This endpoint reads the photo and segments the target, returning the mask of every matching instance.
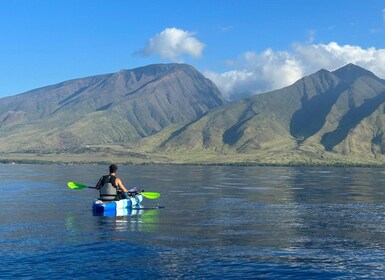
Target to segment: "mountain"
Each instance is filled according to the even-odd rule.
[[[228,104],[214,109],[199,119],[178,128],[173,131],[165,130],[152,137],[143,140],[143,145],[154,151],[172,154],[174,158],[183,161],[198,161],[272,163],[307,163],[350,162],[354,163],[367,162],[385,162],[385,115],[385,81],[377,77],[373,73],[353,64],[349,64],[333,72],[322,70],[301,79],[292,85],[275,91],[256,95],[250,98]],[[189,156],[179,157],[182,151],[193,151]]]
[[[164,163],[281,164],[346,164],[350,165],[373,164],[385,164],[385,82],[373,73],[354,64],[349,64],[334,71],[320,70],[282,89],[260,94],[228,104],[213,83],[189,65],[181,64],[159,64],[109,74],[77,79],[38,89],[14,96],[0,99],[0,160],[19,159],[73,162],[160,162]]]
[[[0,99],[0,152],[37,152],[60,151],[73,152],[88,146],[93,145],[121,143],[132,144],[163,129],[169,125],[190,122],[199,118],[213,108],[223,105],[225,101],[214,84],[191,66],[184,64],[158,64],[107,74],[72,80],[26,92],[21,94]]]

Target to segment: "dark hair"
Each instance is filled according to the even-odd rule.
[[[117,165],[113,164],[112,163],[109,167],[109,172],[111,173],[115,173],[118,169]]]

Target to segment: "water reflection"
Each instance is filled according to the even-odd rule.
[[[121,166],[120,171],[122,179],[129,185],[137,185],[148,191],[156,191],[162,194],[159,200],[143,200],[143,206],[150,208],[157,205],[165,205],[165,209],[134,209],[111,215],[93,216],[91,204],[96,193],[89,190],[75,191],[66,188],[68,178],[77,178],[86,183],[94,182],[95,175],[105,171],[105,167],[93,166],[6,166],[0,170],[0,188],[5,190],[0,219],[0,228],[5,266],[38,277],[43,270],[51,266],[63,271],[63,278],[75,278],[77,271],[73,270],[73,274],[65,274],[67,268],[80,263],[76,268],[83,271],[85,263],[78,259],[88,259],[90,264],[83,273],[85,279],[100,267],[99,272],[109,278],[116,276],[116,263],[120,263],[119,270],[130,264],[124,273],[133,273],[131,267],[140,268],[138,278],[145,279],[163,278],[170,279],[187,278],[192,275],[198,279],[223,277],[228,279],[264,277],[274,279],[307,276],[311,278],[332,278],[383,277],[385,241],[385,169],[346,168],[254,167],[148,166]],[[105,266],[100,256],[110,251],[109,260],[114,266]],[[34,266],[28,265],[28,269],[22,269],[31,260],[35,261]],[[14,276],[9,269],[7,276]]]
[[[73,214],[67,215],[65,222],[66,232],[72,235],[77,235],[83,232],[109,232],[113,231],[118,232],[128,232],[132,231],[145,232],[155,232],[157,229],[159,221],[159,213],[160,209],[123,209],[116,212],[98,213],[94,213],[93,224],[90,220],[85,224],[83,218]]]
[[[159,209],[154,209],[152,210],[138,210],[135,214],[131,213],[128,217],[126,216],[120,216],[116,218],[115,223],[116,221],[116,226],[115,230],[118,231],[150,232],[156,232],[158,227],[159,219]]]
[[[300,252],[304,250],[317,250],[328,253],[323,257],[329,257],[334,251],[337,256],[332,260],[338,263],[338,256],[344,255],[344,265],[349,265],[346,260],[351,258],[351,262],[357,262],[357,254],[351,254],[354,250],[373,248],[385,248],[385,212],[384,195],[380,169],[334,168],[327,169],[323,168],[296,168],[292,170],[291,182],[288,182],[288,186],[301,188],[297,189],[292,188],[292,193],[291,203],[284,206],[286,213],[290,213],[290,216],[295,223],[283,223],[290,233],[287,237],[285,246]],[[318,252],[316,260],[322,259],[322,254]],[[286,214],[285,220],[289,218]]]

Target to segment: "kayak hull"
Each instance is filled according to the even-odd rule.
[[[133,196],[127,199],[122,199],[118,201],[112,201],[106,202],[108,201],[95,200],[93,203],[93,211],[97,213],[114,212],[125,209],[131,209],[134,207],[139,207],[142,200],[143,200],[143,196],[140,194]]]

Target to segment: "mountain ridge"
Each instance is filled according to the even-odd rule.
[[[322,69],[297,81],[289,86],[269,92],[259,94],[234,102],[226,102],[214,84],[191,66],[182,64],[160,64],[68,81],[47,88],[37,89],[12,99],[0,99],[0,153],[24,153],[24,157],[61,152],[63,158],[86,158],[98,162],[100,156],[116,161],[140,163],[146,162],[220,164],[238,163],[247,164],[385,164],[385,81],[371,72],[352,63],[333,71]],[[33,98],[23,100],[23,96],[33,93]]]
[[[178,64],[157,64],[130,70],[122,70],[116,73],[80,78],[37,89],[6,99],[0,99],[0,131],[6,128],[9,132],[17,134],[32,126],[36,129],[40,126],[47,128],[42,136],[46,136],[41,142],[55,150],[63,132],[74,137],[74,147],[80,143],[98,144],[133,141],[152,134],[173,123],[187,122],[197,118],[212,108],[221,105],[226,102],[215,85],[192,67],[188,65]],[[21,140],[22,146],[32,148],[34,143],[28,144]],[[61,126],[60,133],[55,130],[57,125]],[[15,116],[15,122],[10,122],[11,115]]]
[[[211,110],[206,116],[181,129],[182,132],[158,145],[154,150],[161,149],[168,152],[192,149],[198,151],[207,150],[239,154],[255,153],[253,158],[246,155],[247,161],[257,162],[261,160],[269,162],[308,161],[317,159],[321,162],[327,161],[325,158],[335,161],[339,154],[340,158],[350,156],[350,160],[358,162],[357,156],[366,161],[375,161],[383,157],[384,145],[383,126],[377,127],[378,133],[370,135],[357,127],[373,114],[377,114],[377,123],[382,123],[384,118],[378,111],[383,107],[384,101],[385,81],[376,77],[373,73],[353,64],[349,64],[333,72],[321,70],[313,74],[302,78],[290,86],[270,92],[261,94]],[[280,156],[288,154],[284,149],[290,150],[290,158],[279,161]],[[365,147],[355,138],[364,137],[366,142]],[[265,154],[270,153],[268,160]],[[211,146],[206,143],[216,143]],[[278,159],[273,159],[275,153]]]

